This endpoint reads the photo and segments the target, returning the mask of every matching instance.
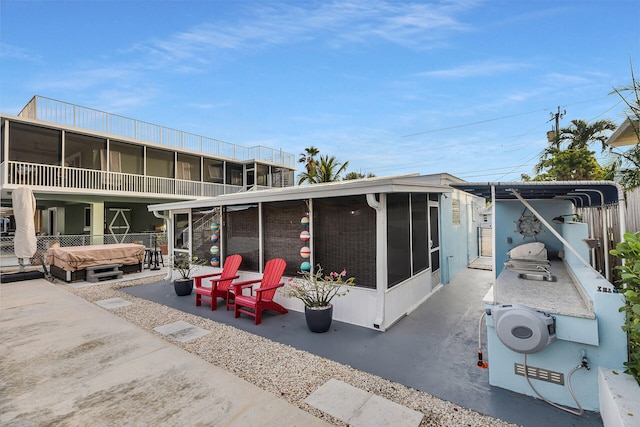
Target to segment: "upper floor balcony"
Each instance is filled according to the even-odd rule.
[[[190,180],[158,177],[61,166],[22,162],[7,161],[0,164],[0,177],[7,177],[2,180],[2,187],[6,190],[14,189],[20,186],[28,186],[37,191],[52,193],[73,193],[114,195],[119,193],[131,197],[139,196],[165,198],[187,199],[206,198],[253,189],[270,188],[265,186],[253,186],[249,188],[239,185],[223,184]]]
[[[179,199],[206,198],[241,191],[294,185],[294,155],[262,147],[246,148],[216,140],[158,126],[40,97],[34,97],[18,117],[0,116],[0,182],[2,189],[8,191],[20,185],[27,185],[41,192],[56,193],[82,193],[90,195],[111,195],[131,197],[142,195],[146,198]]]
[[[165,147],[198,152],[244,162],[252,160],[268,162],[292,169],[296,169],[296,155],[279,150],[263,146],[245,147],[211,138],[109,113],[35,95],[17,116],[22,118],[44,122],[100,133],[114,137],[141,141]]]

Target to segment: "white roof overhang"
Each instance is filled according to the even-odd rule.
[[[640,120],[630,120],[628,117],[609,138],[607,144],[612,147],[628,146],[640,143]]]
[[[357,180],[351,180],[327,183],[242,192],[223,195],[207,199],[148,205],[148,211],[161,211],[220,206],[252,204],[262,202],[271,202],[332,197],[387,193],[450,193],[454,190],[446,185],[437,184],[433,182],[433,177],[427,177],[422,181],[418,175],[406,175],[393,177],[380,177]]]

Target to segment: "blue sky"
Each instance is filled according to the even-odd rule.
[[[634,60],[636,77],[640,76],[640,3],[636,0],[547,0],[356,1],[1,1],[0,6],[0,112],[15,116],[35,94],[247,146],[262,145],[298,154],[311,145],[343,162],[350,161],[348,170],[385,175],[446,172],[470,181],[518,180],[521,173],[531,173],[558,107],[566,111],[560,127],[568,126],[572,118],[592,121],[609,118],[621,124],[625,107],[611,89],[631,83],[630,59]]]

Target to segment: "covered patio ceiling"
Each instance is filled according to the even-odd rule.
[[[624,199],[621,188],[615,182],[609,181],[555,181],[551,182],[487,182],[465,183],[454,183],[449,185],[455,188],[489,200],[492,200],[492,188],[495,188],[495,200],[517,200],[512,190],[517,191],[520,196],[528,200],[539,200],[562,199],[572,201],[576,207],[597,207],[616,204]]]

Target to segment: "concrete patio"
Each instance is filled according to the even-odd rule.
[[[177,297],[168,281],[121,289],[126,293],[237,328],[323,357],[416,389],[484,414],[523,426],[602,426],[599,413],[587,412],[579,417],[555,408],[538,399],[490,386],[488,380],[488,371],[476,367],[478,343],[478,322],[484,309],[482,299],[491,286],[492,271],[467,269],[456,276],[450,284],[444,286],[418,308],[384,333],[335,321],[330,331],[324,334],[313,334],[308,331],[303,314],[291,311],[285,315],[267,312],[263,316],[262,324],[256,326],[249,317],[234,318],[232,313],[225,310],[221,301],[217,311],[211,311],[208,305],[195,307],[195,296]],[[490,354],[485,353],[485,358],[491,367]]]

